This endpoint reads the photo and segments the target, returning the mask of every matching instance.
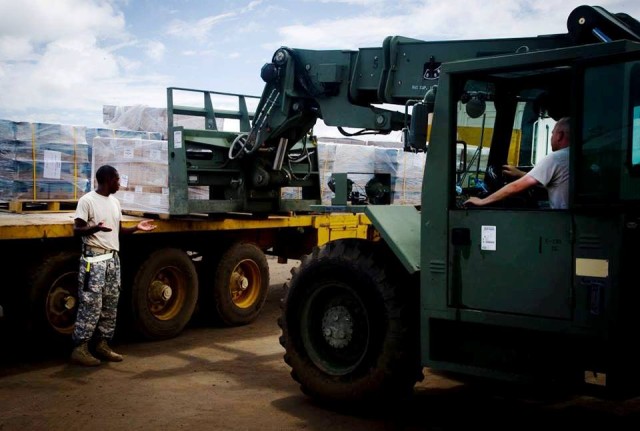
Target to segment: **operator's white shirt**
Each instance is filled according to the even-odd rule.
[[[569,192],[569,146],[551,153],[538,162],[534,168],[527,174],[533,177],[547,189],[551,209],[564,209],[568,208]]]

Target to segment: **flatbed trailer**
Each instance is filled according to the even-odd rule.
[[[156,230],[121,236],[121,249],[123,290],[121,295],[119,325],[125,325],[147,339],[163,339],[178,335],[190,320],[198,303],[200,312],[223,324],[238,325],[249,323],[257,317],[265,300],[269,284],[269,271],[266,254],[277,256],[280,262],[299,258],[316,246],[341,238],[371,238],[373,232],[369,219],[362,213],[328,213],[253,216],[246,214],[227,213],[214,215],[164,216],[155,218]],[[0,304],[4,316],[2,320],[23,323],[34,333],[66,337],[72,332],[77,310],[77,279],[81,240],[73,234],[73,211],[0,213],[0,242],[2,246],[2,274],[12,274],[13,283],[4,283],[0,291]],[[143,217],[124,213],[123,226],[135,226]]]

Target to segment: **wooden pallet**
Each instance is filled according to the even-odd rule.
[[[54,212],[60,212],[75,211],[77,204],[77,200],[13,200],[9,201],[0,201],[0,211],[19,213],[31,213]]]

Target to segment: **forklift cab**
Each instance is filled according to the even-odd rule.
[[[577,90],[573,84],[574,70],[562,63],[526,70],[472,73],[456,76],[453,93],[458,100],[456,108],[456,157],[461,146],[466,149],[467,163],[456,170],[454,203],[449,214],[452,239],[450,257],[454,263],[451,269],[451,279],[457,294],[451,297],[451,306],[496,313],[506,313],[562,319],[571,318],[571,218],[568,210],[551,210],[546,189],[539,185],[485,207],[464,207],[463,203],[471,196],[486,197],[515,179],[502,174],[503,165],[511,165],[528,172],[533,166],[532,154],[534,126],[537,121],[571,116],[572,101],[576,100]],[[478,109],[483,103],[486,109]]]
[[[422,322],[426,343],[423,347],[427,365],[456,370],[473,364],[478,374],[493,374],[504,365],[512,375],[524,370],[533,357],[540,361],[540,370],[566,366],[578,370],[597,370],[612,373],[611,358],[597,350],[640,323],[628,306],[640,298],[627,276],[638,258],[636,229],[640,218],[640,45],[624,41],[503,57],[450,63],[443,68],[438,88],[423,190],[422,219],[421,292]],[[545,147],[540,141],[545,129],[562,117],[571,118],[569,209],[551,209],[544,188],[538,187],[485,208],[461,205],[471,196],[485,196],[499,190],[509,179],[501,175],[502,165],[514,165],[525,171],[531,169]],[[439,178],[450,177],[446,196],[434,188]],[[434,332],[449,332],[450,340],[443,346]],[[493,362],[509,354],[513,364]],[[514,336],[522,342],[516,347],[507,340]],[[438,228],[447,231],[447,238],[438,236]],[[437,262],[446,263],[446,272]],[[467,325],[475,330],[459,330]]]

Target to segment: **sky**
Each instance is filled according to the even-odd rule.
[[[310,49],[354,49],[380,46],[386,36],[399,35],[425,40],[458,40],[484,38],[522,37],[566,32],[566,21],[570,12],[585,0],[438,0],[68,0],[0,0],[0,119],[68,124],[102,127],[104,105],[166,107],[166,87],[181,87],[260,96],[263,88],[260,72],[262,65],[270,60],[274,51],[281,46]],[[640,3],[636,0],[600,0],[597,4],[612,12],[624,12],[639,19]]]

